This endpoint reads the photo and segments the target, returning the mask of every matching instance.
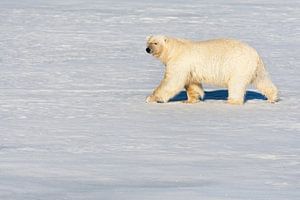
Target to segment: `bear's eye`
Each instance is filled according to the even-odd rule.
[[[159,44],[155,42],[154,45],[155,45]]]

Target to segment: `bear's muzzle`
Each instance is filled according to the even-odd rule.
[[[146,52],[150,54],[151,52],[151,50],[148,46],[146,49]]]

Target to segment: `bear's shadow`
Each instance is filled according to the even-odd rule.
[[[207,100],[227,100],[228,96],[228,90],[216,90],[214,91],[205,91],[204,101]],[[257,92],[251,91],[246,91],[245,98],[245,102],[249,100],[267,100],[267,98],[263,95]],[[172,102],[178,101],[182,101],[187,100],[187,95],[186,91],[182,91],[170,100]]]

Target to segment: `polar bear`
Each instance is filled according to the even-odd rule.
[[[167,102],[184,88],[186,89],[188,98],[187,103],[195,103],[204,98],[204,91],[202,85],[204,83],[228,88],[229,93],[227,102],[230,104],[235,104],[239,105],[244,103],[244,97],[247,85],[253,83],[256,88],[266,96],[269,102],[273,103],[278,100],[278,91],[276,87],[271,81],[265,68],[262,60],[255,49],[244,43],[233,39],[218,39],[203,41],[194,41],[158,35],[159,36],[149,36],[147,39],[147,45],[146,52],[159,59],[165,66],[165,72],[164,77],[160,84],[146,100],[147,103],[156,102]]]

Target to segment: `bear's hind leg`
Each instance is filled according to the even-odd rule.
[[[235,80],[237,81],[231,80],[228,85],[228,98],[227,102],[230,104],[237,105],[242,105],[244,102],[244,98],[246,90],[247,83],[244,83],[240,80]]]
[[[255,79],[253,83],[257,89],[265,95],[270,103],[274,103],[278,101],[278,90],[267,75],[263,76],[259,76]]]
[[[201,98],[203,101],[204,96],[204,92],[203,88],[201,84],[193,83],[192,84],[186,85],[185,88],[187,92],[188,100],[184,102],[187,103],[195,103],[199,102],[199,98]]]

